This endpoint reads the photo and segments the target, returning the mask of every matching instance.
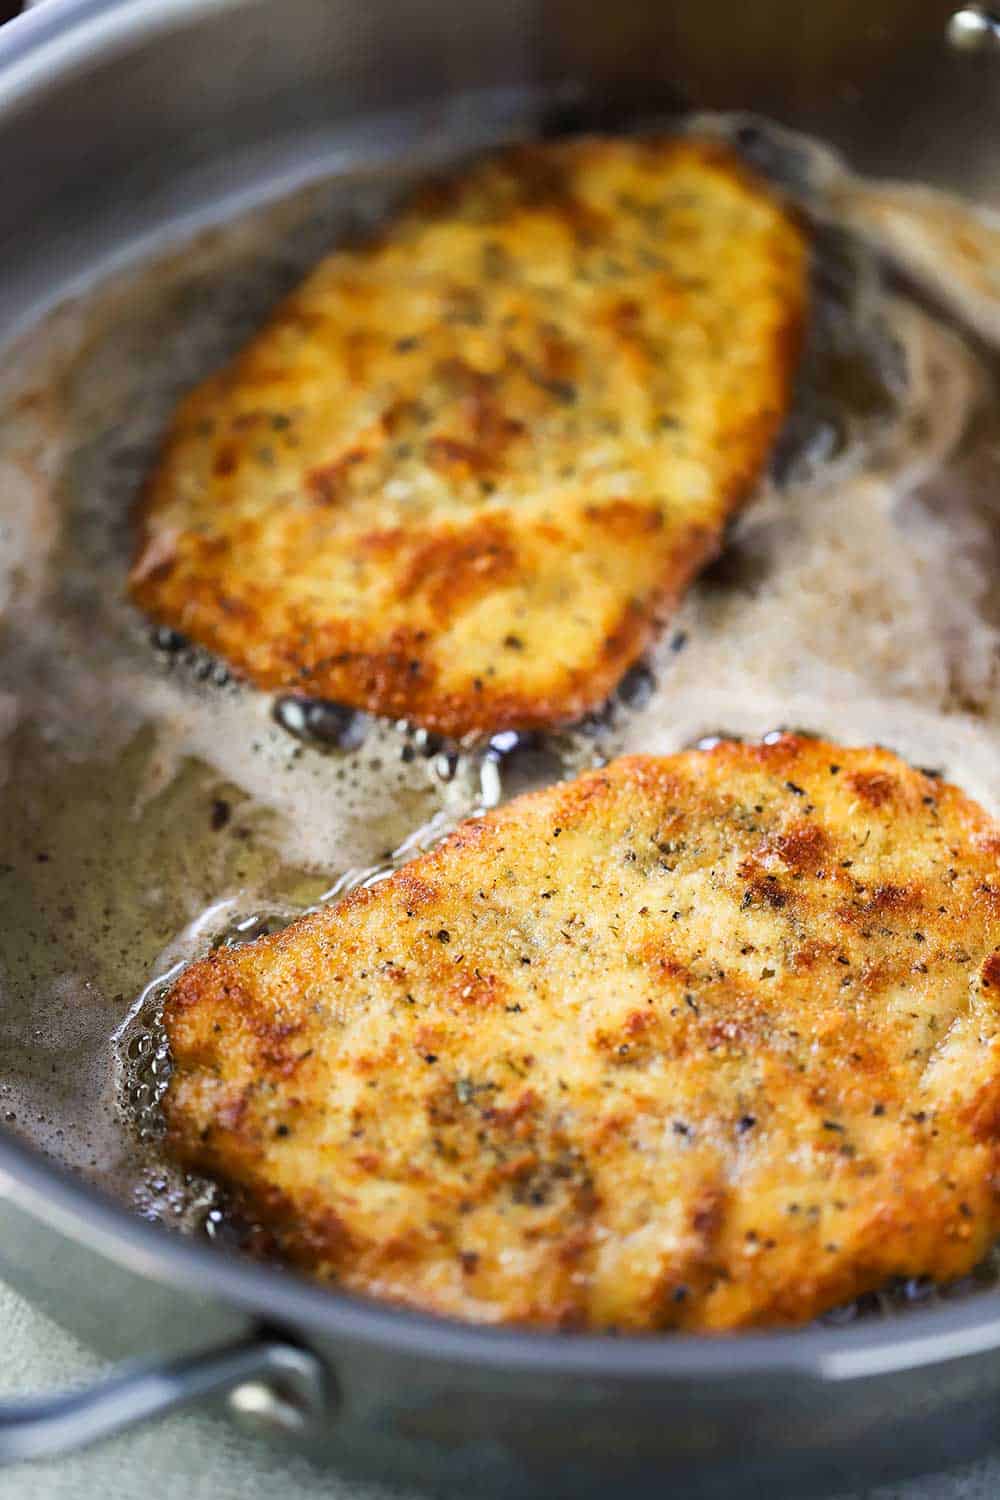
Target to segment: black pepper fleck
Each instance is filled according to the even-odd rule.
[[[229,823],[231,816],[231,805],[226,799],[218,798],[213,801],[212,806],[210,823],[213,831],[221,831]]]

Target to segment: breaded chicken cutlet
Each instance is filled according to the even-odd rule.
[[[196,389],[180,406],[145,498],[130,592],[143,609],[222,657],[260,687],[298,690],[452,734],[565,723],[602,702],[718,545],[726,520],[751,493],[788,407],[806,301],[807,248],[798,224],[770,190],[721,145],[676,139],[588,139],[509,150],[426,192],[370,245],[329,255],[228,368]]]
[[[1000,1231],[1000,827],[957,789],[911,768],[890,753],[789,737],[756,746],[733,743],[663,758],[634,757],[517,800],[458,831],[380,884],[244,948],[221,950],[190,967],[171,988],[164,1014],[175,1066],[165,1101],[171,1147],[188,1165],[230,1183],[290,1261],[344,1288],[462,1319],[579,1328],[723,1330],[800,1322],[899,1276],[950,1279],[971,1269]]]

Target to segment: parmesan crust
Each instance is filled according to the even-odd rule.
[[[468,1320],[582,1328],[723,1330],[801,1322],[899,1276],[953,1278],[970,1270],[1000,1232],[997,1181],[1000,1116],[1000,828],[959,791],[879,749],[850,749],[790,736],[756,746],[732,742],[663,758],[633,757],[507,804],[375,886],[244,948],[222,950],[188,968],[171,990],[164,1014],[175,1066],[165,1103],[171,1148],[188,1165],[226,1180],[290,1261],[349,1290]]]
[[[330,254],[231,365],[196,389],[178,410],[143,504],[130,592],[143,609],[221,656],[259,687],[299,690],[452,734],[564,723],[601,704],[718,545],[726,520],[750,494],[788,407],[804,315],[808,249],[795,219],[725,146],[677,139],[586,140],[516,148],[426,192],[371,244]]]

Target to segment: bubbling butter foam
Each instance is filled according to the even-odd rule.
[[[974,207],[921,188],[861,182],[826,148],[758,121],[699,116],[691,129],[725,134],[795,197],[816,228],[815,296],[797,401],[768,477],[733,527],[724,556],[698,581],[647,660],[632,670],[605,711],[556,736],[498,736],[491,745],[445,745],[410,727],[367,720],[327,752],[274,720],[272,698],[229,681],[220,665],[172,640],[151,645],[149,628],[124,598],[132,506],[176,397],[239,347],[275,299],[331,241],[357,231],[359,183],[334,182],[198,240],[63,307],[23,338],[0,374],[0,603],[8,635],[0,656],[0,768],[11,813],[12,899],[0,970],[6,1062],[0,1081],[0,1117],[152,1217],[186,1227],[221,1224],[214,1193],[157,1160],[157,1103],[170,1068],[158,1019],[167,976],[217,943],[242,941],[384,874],[439,838],[462,817],[524,788],[625,752],[668,753],[717,733],[759,737],[782,726],[849,743],[879,742],[944,775],[1000,813],[1000,419],[990,338],[1000,342],[1000,224]],[[366,223],[388,209],[399,180],[363,191]],[[887,258],[915,283],[907,294],[889,289]]]

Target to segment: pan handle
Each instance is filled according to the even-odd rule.
[[[288,1434],[299,1433],[327,1413],[331,1403],[330,1383],[317,1356],[275,1335],[260,1332],[216,1348],[167,1360],[136,1361],[123,1364],[109,1377],[82,1390],[0,1403],[0,1466],[35,1458],[52,1457],[87,1445],[137,1423],[215,1395],[226,1394],[231,1412],[254,1430]]]

